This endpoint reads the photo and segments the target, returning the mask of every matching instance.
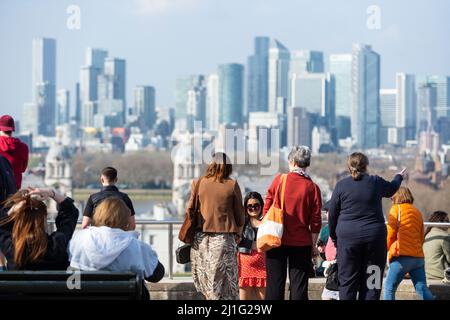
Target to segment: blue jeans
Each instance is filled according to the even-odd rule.
[[[404,256],[400,256],[393,259],[390,263],[384,286],[384,300],[395,300],[395,293],[399,284],[401,283],[406,273],[409,273],[417,294],[424,300],[433,300],[434,297],[428,288],[426,282],[424,263],[424,259],[422,258]]]

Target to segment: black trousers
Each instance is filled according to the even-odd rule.
[[[386,245],[386,238],[382,239],[378,239],[367,242],[345,242],[338,239],[337,248],[338,275],[339,285],[339,299],[344,300],[379,300],[380,297],[387,252]]]
[[[311,246],[290,246],[282,245],[281,247],[270,250],[266,252],[266,272],[267,276],[266,285],[266,300],[284,300],[285,294],[285,289],[287,274],[287,269],[289,269],[290,293],[290,300],[308,300],[308,280],[312,262],[311,256],[312,252]]]

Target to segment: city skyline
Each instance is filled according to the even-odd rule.
[[[138,85],[150,85],[156,87],[156,106],[174,107],[175,79],[179,76],[198,73],[207,74],[214,72],[219,64],[234,62],[244,64],[253,51],[254,36],[265,35],[278,39],[290,50],[318,50],[324,52],[324,60],[328,71],[328,55],[350,53],[352,44],[356,42],[370,44],[381,57],[381,88],[394,88],[396,72],[402,72],[420,75],[450,75],[450,63],[447,58],[450,46],[443,41],[447,22],[443,20],[445,11],[450,5],[439,0],[431,9],[426,3],[401,1],[394,5],[382,0],[378,4],[381,10],[381,30],[371,30],[366,27],[368,1],[329,2],[309,8],[302,2],[284,1],[280,2],[266,1],[262,4],[255,1],[238,5],[253,12],[247,15],[231,10],[237,6],[235,2],[213,4],[203,1],[177,1],[165,8],[151,7],[148,1],[131,1],[128,6],[112,1],[109,7],[100,1],[92,4],[82,1],[74,3],[62,2],[58,5],[44,1],[31,13],[26,10],[27,2],[2,3],[2,29],[0,37],[8,45],[3,52],[0,67],[4,71],[0,76],[0,88],[3,99],[2,111],[20,119],[23,102],[32,101],[30,86],[31,78],[31,40],[35,37],[54,37],[57,42],[57,66],[56,89],[67,89],[74,92],[80,69],[83,64],[86,47],[103,48],[113,56],[127,60],[127,107],[132,105],[134,87]],[[65,23],[68,16],[65,10],[70,3],[81,7],[81,30],[67,30]],[[211,30],[196,29],[201,36],[197,40],[194,33],[189,39],[183,39],[184,31],[179,26],[185,26],[186,32],[208,21],[207,16],[212,13],[219,20],[211,23]],[[323,25],[314,23],[314,33],[304,31],[319,15],[328,22]],[[292,11],[307,19],[300,19],[297,24],[283,22],[282,17],[287,18],[293,15]],[[189,21],[193,17],[199,17],[199,22],[170,26],[174,18]],[[152,41],[139,41],[126,38],[128,32],[142,35],[141,39],[152,39]],[[37,24],[32,24],[44,13],[56,18]],[[125,22],[119,30],[111,23],[116,17]],[[414,13],[421,18],[413,24],[405,18]],[[222,33],[226,26],[231,32],[240,26],[240,34]],[[158,26],[159,33],[153,33],[144,26],[150,25]],[[427,48],[424,53],[414,49],[418,43]],[[100,17],[96,6],[104,6],[104,16]],[[20,24],[11,24],[11,18],[28,22]],[[99,23],[104,21],[104,27],[91,24],[95,17]],[[255,23],[242,25],[243,17]],[[407,14],[399,9],[404,5],[409,9]],[[235,17],[240,22],[235,25],[231,23]],[[355,18],[344,22],[346,15]],[[409,48],[407,56],[399,54]],[[151,11],[137,12],[144,7]],[[336,38],[330,30],[340,34]],[[3,24],[9,24],[13,27],[6,28]],[[269,23],[261,23],[269,17]],[[174,52],[173,48],[178,48],[179,52]],[[77,95],[71,94],[71,100]],[[18,63],[7,63],[12,60]]]

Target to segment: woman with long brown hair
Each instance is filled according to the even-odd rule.
[[[8,270],[65,270],[69,264],[67,246],[75,229],[78,217],[78,209],[73,205],[73,200],[58,193],[51,189],[37,189],[20,190],[4,202],[7,212],[0,221],[0,248],[6,257]],[[52,198],[58,205],[58,214],[55,221],[57,230],[50,235],[46,233],[47,207],[44,201]]]
[[[187,208],[187,212],[191,212],[194,208],[197,197],[194,193],[196,184],[199,183],[198,194],[202,224],[195,236],[191,251],[192,275],[197,291],[201,292],[207,300],[230,299],[239,299],[237,252],[237,244],[242,234],[245,218],[245,213],[243,205],[241,191],[237,181],[231,178],[232,168],[230,159],[223,153],[216,153],[204,176],[192,184],[192,192]]]
[[[380,300],[381,288],[387,253],[387,234],[382,206],[382,198],[389,198],[395,194],[401,185],[406,169],[397,174],[391,182],[387,181],[376,175],[369,175],[368,171],[369,161],[366,155],[360,152],[355,152],[349,156],[347,164],[350,175],[337,183],[333,192],[329,208],[329,224],[330,236],[337,248],[337,254],[339,289],[339,300]]]

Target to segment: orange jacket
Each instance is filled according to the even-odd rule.
[[[390,262],[393,257],[401,256],[420,257],[424,258],[424,253],[422,248],[424,240],[424,226],[421,212],[411,204],[407,203],[405,203],[398,205],[393,205],[390,210],[388,218],[387,231],[387,248],[389,252],[388,259]],[[397,227],[398,221],[398,214],[400,210],[400,218],[399,227]]]

